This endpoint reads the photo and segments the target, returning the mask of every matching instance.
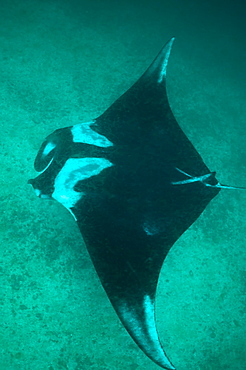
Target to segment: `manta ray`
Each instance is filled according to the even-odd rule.
[[[166,71],[174,37],[163,48],[143,75],[99,117],[90,121],[59,129],[47,137],[41,146],[34,163],[35,170],[40,173],[36,178],[29,180],[39,198],[54,199],[63,205],[73,216],[80,230],[95,268],[105,291],[123,325],[140,348],[148,357],[162,368],[170,370],[175,369],[163,350],[156,327],[155,314],[155,298],[158,279],[163,263],[170,249],[180,236],[188,229],[222,188],[236,188],[220,184],[216,178],[216,173],[210,171],[193,145],[181,129],[174,116],[169,105],[166,89]]]

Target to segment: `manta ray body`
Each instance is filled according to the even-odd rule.
[[[208,204],[218,193],[223,186],[217,180],[214,172],[210,171],[197,151],[179,126],[169,106],[166,89],[166,70],[174,37],[163,48],[147,70],[134,85],[110,106],[101,116],[88,122],[57,130],[46,138],[37,155],[34,166],[39,176],[29,181],[40,198],[51,198],[56,200],[69,210],[74,217],[82,234],[92,260],[101,282],[115,310],[126,329],[144,353],[163,369],[175,369],[162,348],[156,327],[154,306],[158,277],[165,258],[172,246],[199,216]]]

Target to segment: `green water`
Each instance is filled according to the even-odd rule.
[[[245,135],[246,107],[245,71],[246,49],[246,6],[243,1],[149,1],[84,1],[15,0],[7,2],[0,1],[0,95],[1,159],[0,188],[1,208],[0,231],[0,370],[155,370],[159,368],[140,351],[120,323],[101,286],[75,223],[70,214],[57,203],[38,199],[26,180],[35,176],[33,162],[40,145],[45,137],[56,129],[89,120],[99,115],[141,75],[163,45],[172,36],[176,37],[167,72],[167,86],[171,106],[178,121],[211,170],[216,170],[219,182],[245,187],[246,140]],[[246,191],[221,191],[191,228],[181,237],[171,250],[161,271],[156,302],[157,325],[165,351],[178,370],[246,370],[246,300],[245,240],[246,226]]]

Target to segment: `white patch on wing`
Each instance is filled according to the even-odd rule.
[[[168,48],[166,52],[165,59],[164,59],[162,64],[160,73],[159,74],[158,83],[161,83],[166,77],[166,73],[168,62],[172,47],[174,40],[174,38],[172,38],[169,42]]]
[[[159,341],[159,340],[156,327],[155,319],[154,304],[148,295],[145,295],[143,304],[144,306],[144,310],[146,313],[146,325],[150,334],[152,339],[155,341]]]
[[[132,306],[128,306],[126,302],[122,302],[121,306],[119,308],[120,317],[121,317],[124,324],[138,344],[149,357],[157,361],[165,366],[170,369],[174,369],[166,356],[160,343],[156,327],[155,318],[154,303],[148,294],[143,297],[142,306],[143,310],[141,312],[136,312]]]
[[[134,333],[138,339],[139,343],[144,344],[148,339],[146,337],[146,327],[148,333],[147,337],[150,337],[152,342],[159,342],[155,321],[154,305],[149,296],[145,295],[143,298],[143,313],[144,311],[143,317],[139,318],[134,311],[128,308],[126,304],[122,305],[121,310],[121,314],[127,321],[131,323],[131,329]]]
[[[120,309],[120,313],[126,321],[130,323],[130,328],[138,340],[142,345],[148,340],[147,337],[150,337],[153,342],[159,342],[155,321],[154,305],[149,296],[145,295],[142,302],[143,308],[143,316],[139,317],[139,316],[132,308],[127,306],[125,302],[121,305]],[[146,337],[146,327],[148,335]]]
[[[60,203],[72,213],[71,208],[75,206],[77,202],[81,199],[84,193],[75,191],[74,188],[79,181],[98,175],[101,171],[108,167],[112,167],[112,163],[106,159],[102,158],[69,158],[65,163],[61,170],[58,174],[55,180],[54,187],[54,191],[51,197],[55,199]]]
[[[71,130],[73,137],[73,142],[81,143],[90,144],[100,147],[108,147],[113,145],[105,136],[101,135],[94,131],[90,128],[90,125],[94,123],[96,121],[92,121],[84,123],[75,125],[71,128]]]

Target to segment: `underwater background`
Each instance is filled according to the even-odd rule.
[[[246,49],[246,5],[244,1],[158,0],[99,1],[65,0],[0,1],[0,102],[1,152],[0,193],[1,203],[0,238],[0,370],[145,370],[161,369],[142,353],[121,324],[108,299],[97,276],[74,219],[58,202],[40,201],[26,181],[36,175],[32,166],[37,152],[45,137],[56,129],[87,121],[98,116],[132,85],[147,68],[161,48],[172,36],[176,36],[167,71],[167,87],[170,104],[180,125],[211,170],[216,170],[220,183],[246,187],[246,76],[245,71]],[[157,326],[166,354],[178,370],[246,370],[246,250],[245,245],[246,223],[246,191],[234,190],[222,190],[199,218],[174,245],[167,257],[160,275],[156,301]]]

